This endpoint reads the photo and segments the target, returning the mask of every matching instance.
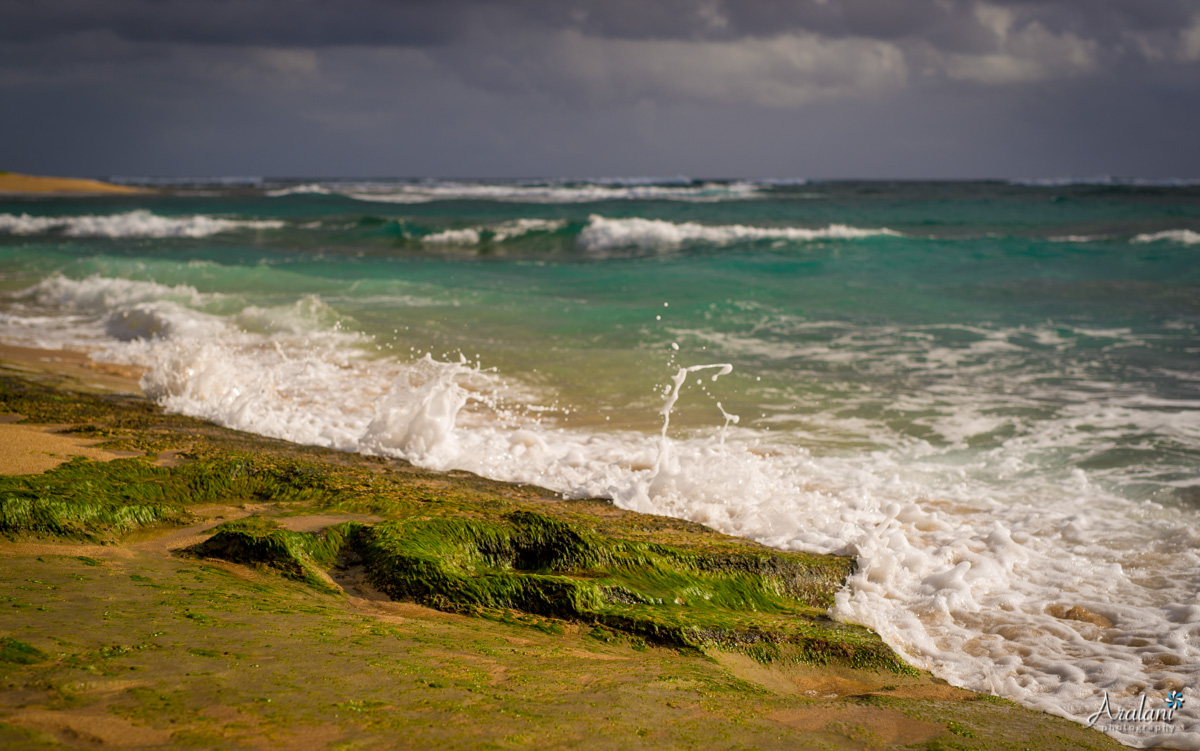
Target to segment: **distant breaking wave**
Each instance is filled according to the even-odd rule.
[[[118,184],[163,187],[220,187],[256,187],[263,184],[265,178],[258,176],[196,176],[172,177],[150,176],[111,176],[108,181]]]
[[[766,240],[800,241],[861,239],[878,236],[902,236],[898,233],[887,228],[867,229],[841,224],[834,224],[818,229],[790,227],[764,227],[741,225],[704,225],[693,222],[676,223],[667,221],[638,218],[610,219],[593,214],[577,240],[577,245],[585,251],[601,251],[634,247],[644,250],[673,248],[689,242],[724,245],[740,242]]]
[[[275,220],[235,220],[203,215],[168,217],[156,215],[144,209],[119,214],[46,217],[28,215],[0,214],[0,232],[18,235],[32,235],[58,231],[67,236],[82,237],[132,238],[138,237],[159,238],[199,238],[242,229],[277,229],[284,226],[284,222]]]
[[[1126,187],[1187,187],[1200,186],[1200,178],[1148,178],[1101,176],[1087,177],[1020,178],[1009,180],[1010,185],[1033,187],[1105,186]]]
[[[458,229],[450,229],[424,236],[421,240],[425,244],[446,245],[478,245],[487,240],[498,243],[534,232],[552,232],[566,226],[566,222],[561,220],[527,219],[518,219],[488,227],[474,227]]]
[[[269,197],[281,197],[293,195],[326,195],[333,194],[334,191],[318,183],[308,183],[306,184],[296,185],[284,188],[266,191],[265,195]]]
[[[310,194],[323,195],[335,194],[361,201],[387,203],[412,204],[454,200],[477,200],[552,204],[559,203],[581,203],[620,200],[661,200],[695,202],[712,202],[758,198],[763,188],[775,184],[746,181],[690,183],[681,180],[668,182],[632,178],[578,182],[524,183],[493,183],[457,181],[399,183],[389,182],[325,182],[297,185],[267,191],[266,195],[273,197]]]
[[[1140,234],[1132,238],[1131,242],[1136,243],[1148,243],[1162,241],[1169,241],[1189,245],[1200,244],[1200,232],[1195,231],[1188,229],[1174,229],[1151,233]]]
[[[597,252],[629,248],[644,250],[664,250],[690,243],[712,245],[721,245],[768,240],[791,242],[806,242],[822,240],[852,240],[880,236],[903,236],[887,228],[866,229],[840,224],[815,229],[794,227],[763,227],[743,225],[705,225],[693,222],[676,223],[667,221],[641,218],[623,218],[611,219],[598,215],[592,215],[575,239],[576,246],[583,251]],[[431,233],[419,238],[425,245],[458,246],[477,246],[488,242],[498,243],[535,233],[552,233],[568,226],[565,220],[518,219],[494,225],[447,229]]]

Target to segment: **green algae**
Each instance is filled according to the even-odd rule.
[[[10,637],[2,637],[0,641],[0,662],[15,664],[33,664],[44,661],[49,658],[42,651],[20,640]]]
[[[197,556],[223,559],[238,563],[262,566],[270,569],[286,577],[320,587],[328,586],[319,566],[321,562],[330,564],[341,547],[341,538],[336,535],[316,535],[283,529],[277,520],[257,515],[223,523],[214,528],[215,534],[203,542],[189,548],[189,552]]]
[[[0,533],[115,542],[131,530],[194,522],[191,508],[202,504],[269,505],[274,519],[260,515],[219,524],[191,553],[260,567],[319,588],[331,587],[325,572],[350,561],[364,565],[371,582],[389,596],[452,612],[488,615],[508,610],[542,616],[541,630],[562,631],[559,620],[620,632],[637,642],[689,649],[738,649],[761,660],[785,659],[912,672],[875,635],[861,627],[834,623],[823,615],[853,567],[851,559],[775,551],[719,534],[698,524],[622,511],[603,500],[559,501],[546,489],[488,481],[467,473],[427,473],[404,463],[304,447],[238,433],[176,415],[164,415],[137,398],[68,394],[0,377],[0,407],[43,421],[82,421],[75,431],[107,439],[105,446],[149,451],[151,455],[96,463],[79,457],[41,475],[0,477]],[[388,522],[333,524],[315,534],[285,529],[279,521],[291,513],[365,512],[388,518]],[[155,451],[172,450],[181,462],[166,468],[154,463]],[[210,615],[187,613],[188,618],[211,622]]]
[[[121,460],[105,463],[76,458],[44,474],[0,477],[0,533],[8,535],[27,533],[79,539],[95,539],[125,532],[139,527],[162,523],[181,523],[190,518],[186,511],[165,497],[161,471],[139,460]]]
[[[740,649],[764,661],[784,656],[813,664],[836,663],[904,672],[910,670],[868,630],[829,621],[823,614],[832,590],[814,592],[811,557],[792,560],[787,554],[762,551],[739,555],[713,556],[664,545],[606,537],[532,511],[517,511],[497,520],[418,518],[372,525],[352,525],[347,532],[348,549],[361,560],[374,585],[395,599],[410,600],[445,610],[476,613],[483,609],[515,610],[601,626],[674,647]]]
[[[78,458],[38,476],[0,477],[0,533],[114,542],[133,530],[194,522],[193,508],[206,504],[267,506],[270,513],[220,524],[191,554],[256,566],[321,589],[331,587],[326,572],[353,562],[362,564],[370,581],[389,596],[448,611],[493,617],[506,609],[543,617],[542,628],[561,631],[560,620],[620,632],[635,641],[689,649],[737,649],[765,661],[781,659],[908,672],[912,671],[867,629],[833,622],[823,615],[854,565],[848,558],[774,551],[689,522],[622,511],[604,500],[562,501],[542,488],[493,482],[464,472],[430,473],[403,462],[345,454],[237,433],[182,416],[164,415],[145,402],[127,397],[66,393],[11,378],[0,378],[0,408],[42,421],[78,423],[73,430],[106,439],[105,447],[143,450],[149,455],[101,463]],[[333,524],[316,533],[290,531],[282,523],[289,514],[371,513],[386,522]],[[178,461],[172,467],[155,464],[156,452],[171,450]]]
[[[219,524],[210,538],[190,548],[189,553],[260,567],[321,588],[329,585],[320,568],[361,562],[371,582],[394,599],[416,602],[439,609],[513,621],[511,611],[600,626],[657,644],[690,649],[718,648],[739,650],[765,661],[785,658],[811,664],[836,664],[912,672],[866,629],[828,621],[820,607],[791,595],[810,586],[797,586],[791,577],[805,578],[812,561],[788,561],[785,554],[761,553],[743,558],[727,555],[717,563],[700,554],[667,546],[609,538],[532,511],[516,511],[496,520],[416,517],[377,524],[347,522],[313,533],[289,531],[273,518],[254,516]],[[563,631],[555,620],[530,619],[533,626],[549,633]],[[771,577],[747,573],[764,567],[776,575]]]

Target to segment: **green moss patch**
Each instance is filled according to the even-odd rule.
[[[347,549],[360,558],[372,583],[394,599],[414,601],[440,609],[473,612],[507,609],[598,625],[673,647],[740,649],[766,661],[785,654],[812,664],[835,663],[900,671],[910,670],[868,630],[829,621],[823,614],[836,586],[817,589],[814,558],[761,549],[716,555],[659,544],[614,538],[532,511],[515,511],[498,519],[480,520],[418,517],[375,525],[346,525]],[[848,561],[833,559],[841,564],[848,573]]]
[[[239,563],[266,567],[286,577],[321,587],[327,587],[326,579],[321,575],[319,564],[332,562],[341,546],[341,537],[337,535],[316,535],[285,530],[276,520],[257,516],[223,523],[215,528],[216,534],[189,549],[190,553],[203,557],[217,558]]]
[[[0,662],[15,664],[34,664],[45,661],[49,658],[38,649],[20,640],[9,637],[2,637],[0,641]]]
[[[189,517],[185,511],[165,498],[163,486],[153,469],[143,462],[128,459],[99,464],[79,457],[44,474],[0,477],[0,532],[9,535],[27,533],[89,539],[125,532],[137,527],[164,522],[179,522]]]
[[[505,610],[618,631],[638,641],[690,649],[738,649],[763,660],[786,658],[903,671],[909,670],[874,634],[862,628],[832,622],[824,615],[854,564],[847,558],[775,551],[689,522],[622,511],[605,500],[563,501],[545,489],[489,481],[464,472],[433,473],[399,462],[300,446],[226,430],[182,416],[164,415],[141,399],[68,393],[0,377],[0,408],[42,421],[74,424],[75,431],[105,438],[105,447],[143,450],[148,455],[99,463],[79,458],[41,475],[0,477],[0,534],[115,541],[134,529],[194,522],[193,508],[201,504],[254,506],[266,512],[220,525],[191,554],[256,566],[323,589],[329,586],[325,572],[340,563],[361,562],[369,581],[390,597],[451,611],[497,617]],[[387,522],[335,524],[316,534],[289,530],[277,520],[289,514],[347,514],[376,514]],[[182,462],[156,466],[155,454],[168,449]]]

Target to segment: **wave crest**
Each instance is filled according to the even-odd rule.
[[[67,236],[121,238],[145,237],[156,238],[199,238],[242,229],[277,229],[284,226],[284,222],[273,220],[237,220],[205,215],[170,217],[159,216],[146,210],[136,210],[119,214],[47,217],[24,214],[0,214],[0,232],[19,235],[34,235],[57,231]]]
[[[424,236],[421,241],[427,244],[452,245],[477,245],[486,240],[496,243],[502,242],[535,232],[553,232],[567,225],[563,220],[548,220],[532,218],[522,218],[496,225],[446,230]]]
[[[1174,229],[1151,233],[1145,233],[1137,235],[1130,241],[1139,244],[1163,241],[1167,241],[1189,245],[1200,244],[1200,232],[1188,229]]]
[[[702,203],[756,198],[761,196],[763,188],[771,188],[772,184],[746,181],[689,183],[630,179],[571,182],[513,183],[495,183],[460,181],[433,181],[408,183],[370,182],[344,183],[333,182],[293,186],[267,192],[267,196],[278,197],[300,194],[325,194],[334,193],[356,200],[386,203],[413,204],[437,201],[470,200],[547,204],[640,200],[685,201]]]
[[[764,227],[741,225],[704,225],[693,222],[676,223],[667,221],[638,218],[610,219],[593,214],[576,242],[585,251],[602,251],[633,247],[645,250],[668,249],[689,242],[723,245],[749,241],[776,240],[806,242],[818,240],[841,240],[860,239],[878,236],[901,236],[888,228],[867,229],[841,224],[834,224],[818,229],[791,227]]]

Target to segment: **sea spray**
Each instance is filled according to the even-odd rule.
[[[407,369],[396,378],[389,390],[377,403],[374,417],[359,442],[360,449],[387,454],[398,453],[411,461],[428,464],[437,463],[437,455],[451,455],[455,452],[454,437],[455,420],[468,399],[467,393],[455,380],[469,371],[464,357],[457,363],[438,363],[427,354],[412,367]]]
[[[715,382],[722,376],[732,372],[732,365],[725,363],[681,367],[672,378],[672,384],[668,389],[664,403],[659,413],[664,418],[659,439],[658,453],[647,482],[649,496],[665,494],[675,487],[677,479],[681,473],[681,469],[668,435],[671,413],[679,398],[680,391],[690,373],[713,369],[719,370],[710,377]]]

